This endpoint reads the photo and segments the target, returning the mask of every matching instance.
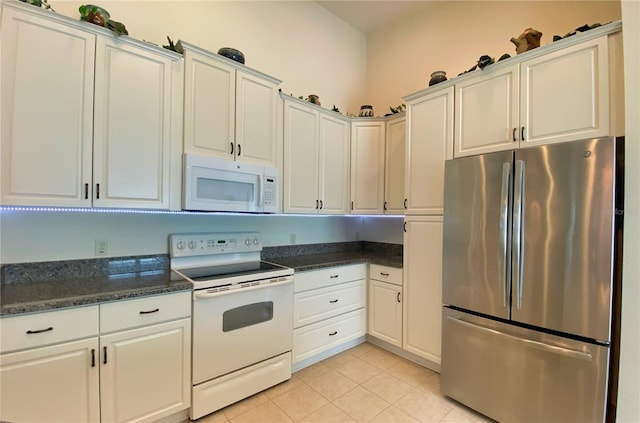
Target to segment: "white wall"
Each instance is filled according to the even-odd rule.
[[[359,109],[359,99],[364,96],[366,63],[366,40],[363,34],[336,17],[313,1],[202,1],[179,0],[165,1],[101,0],[98,4],[106,9],[114,20],[125,23],[130,36],[160,45],[167,44],[166,36],[170,36],[175,42],[181,39],[213,52],[222,47],[235,47],[244,53],[247,66],[283,80],[282,91],[296,96],[318,94],[323,106],[330,109],[335,103],[343,113],[350,110],[356,114]],[[79,19],[78,7],[87,2],[75,1],[48,0],[58,13]]]
[[[108,257],[168,253],[168,234],[181,232],[206,232],[257,231],[261,232],[264,246],[355,241],[359,239],[362,231],[362,216],[310,216],[254,215],[181,214],[85,212],[5,211],[0,212],[0,264],[90,258],[95,258],[94,245],[96,239],[108,240]]]
[[[541,45],[552,43],[553,35],[562,36],[583,24],[604,23],[621,19],[620,1],[426,1],[424,7],[407,17],[368,35],[367,44],[367,70],[366,103],[372,104],[377,115],[383,115],[389,112],[389,107],[403,103],[401,97],[427,87],[431,72],[444,69],[450,79],[471,68],[481,55],[488,55],[497,59],[505,53],[515,56],[515,47],[510,41],[511,37],[518,37],[525,28],[532,27],[542,32]]]
[[[622,300],[622,314],[620,372],[617,422],[634,423],[640,422],[640,266],[640,184],[640,112],[640,3],[636,0],[626,0],[622,2],[623,36],[625,62],[626,152],[624,224],[624,252]]]

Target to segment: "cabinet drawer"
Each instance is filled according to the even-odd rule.
[[[355,264],[353,265],[339,266],[297,273],[295,275],[294,292],[301,292],[313,289],[334,285],[366,278],[366,264]]]
[[[295,363],[308,358],[365,334],[366,326],[366,313],[364,309],[360,309],[297,329],[293,330],[293,362]]]
[[[369,264],[369,278],[390,283],[397,285],[402,285],[403,281],[403,269],[373,264]]]
[[[294,327],[299,327],[309,324],[353,310],[364,307],[366,300],[365,279],[355,281],[295,294],[294,297]]]
[[[103,333],[147,325],[170,320],[187,317],[191,316],[191,290],[179,293],[146,297],[137,299],[114,302],[100,305],[100,332]]]
[[[0,319],[0,352],[4,352],[48,345],[97,335],[99,330],[98,317],[99,317],[98,306],[89,306],[48,312],[10,317]]]

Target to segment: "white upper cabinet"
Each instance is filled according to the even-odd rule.
[[[79,207],[91,206],[91,197],[85,197],[84,183],[91,183],[92,169],[93,92],[94,77],[95,34],[2,5],[1,106],[1,169],[1,204],[6,205],[27,205]]]
[[[401,116],[392,118],[386,122],[385,164],[384,214],[404,214],[405,159],[406,133],[406,121],[405,116]]]
[[[355,120],[351,125],[351,214],[382,214],[384,202],[384,176],[385,154],[385,121]]]
[[[609,114],[609,62],[606,35],[571,47],[522,62],[520,70],[520,147],[604,136],[610,135]]]
[[[172,104],[176,95],[172,90],[173,66],[181,63],[168,56],[160,55],[142,46],[116,39],[98,38],[97,45],[95,83],[93,178],[93,205],[97,207],[136,207],[168,209],[169,205],[172,139],[179,138],[179,134],[172,138],[172,132],[179,123],[171,121],[177,113]],[[175,106],[179,109],[179,101]]]
[[[407,101],[407,113],[408,137],[406,151],[405,195],[405,215],[439,215],[443,213],[444,177],[444,166],[445,160],[453,158],[453,86],[444,89],[414,98]]]
[[[15,2],[2,4],[2,205],[81,207],[177,208],[180,188],[180,169],[172,165],[172,158],[181,156],[181,120],[182,100],[179,82],[182,78],[182,61],[179,54],[125,37],[115,37],[109,30]]]
[[[618,54],[620,39],[616,28],[602,28],[527,52],[515,63],[510,59],[504,63],[497,63],[479,71],[475,71],[455,84],[455,133],[454,156],[458,157],[524,147],[612,135],[620,135],[622,107],[619,103],[623,95],[618,73],[620,59]]]
[[[348,214],[349,182],[349,122],[344,119],[328,115],[324,112],[319,115],[319,139],[320,167],[319,182],[320,214]]]
[[[346,119],[333,116],[314,105],[308,104],[292,99],[284,98],[284,209],[285,213],[338,214],[347,214],[349,170],[349,123]]]
[[[519,64],[506,67],[487,67],[476,76],[463,80],[455,85],[455,134],[454,155],[457,157],[507,149],[517,147],[517,139],[516,134],[519,130]]]
[[[276,138],[276,127],[277,87],[281,81],[246,67],[226,58],[181,41],[184,52],[185,63],[184,120],[184,153],[193,153],[219,157],[230,160],[238,160],[275,166],[278,160],[278,152]]]

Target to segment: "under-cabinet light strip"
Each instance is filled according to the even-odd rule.
[[[285,217],[310,217],[321,218],[341,216],[344,217],[363,217],[386,218],[394,218],[403,217],[403,215],[358,215],[354,214],[334,215],[295,214],[259,214],[245,213],[223,212],[207,212],[172,210],[155,210],[133,209],[114,209],[92,208],[75,208],[53,207],[17,206],[0,206],[0,212],[69,212],[92,213],[108,213],[131,214],[158,214],[191,215],[214,216],[220,215],[227,216],[262,216]]]

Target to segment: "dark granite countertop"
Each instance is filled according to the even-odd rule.
[[[14,315],[53,310],[62,308],[96,304],[104,302],[182,291],[191,290],[193,285],[184,279],[172,280],[170,271],[167,266],[168,261],[162,260],[151,265],[137,258],[105,260],[105,265],[96,266],[94,260],[73,261],[12,265],[3,266],[0,288],[0,316],[4,317]],[[107,268],[107,275],[102,267]],[[92,268],[87,267],[90,261]]]
[[[75,260],[35,263],[7,264],[0,267],[0,317],[39,312],[167,293],[192,290],[192,284],[184,279],[172,280],[169,257],[165,255],[156,255],[83,260]],[[358,241],[342,243],[314,244],[263,248],[262,260],[290,267],[299,272],[329,267],[359,263],[371,263],[402,268],[402,245]]]
[[[329,267],[360,263],[370,263],[383,265],[398,268],[403,268],[403,259],[402,255],[396,255],[377,251],[359,250],[351,251],[291,256],[267,258],[264,260],[292,268],[297,272],[313,270]]]

